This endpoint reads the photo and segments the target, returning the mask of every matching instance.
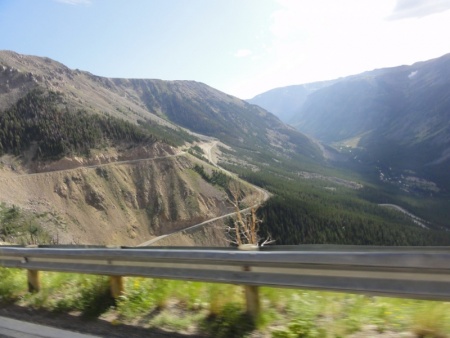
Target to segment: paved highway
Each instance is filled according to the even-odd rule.
[[[97,336],[81,334],[76,332],[53,328],[52,327],[35,324],[4,317],[0,317],[0,338],[8,337],[19,338],[101,338]]]

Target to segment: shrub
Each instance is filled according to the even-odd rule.
[[[203,329],[206,333],[212,337],[222,338],[231,337],[243,337],[255,329],[255,324],[251,317],[246,313],[242,309],[240,306],[234,303],[229,303],[224,306],[219,314],[211,316],[204,322]]]

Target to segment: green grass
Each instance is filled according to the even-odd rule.
[[[21,305],[25,305],[37,309],[44,309],[56,312],[63,312],[77,311],[83,316],[91,318],[97,317],[109,309],[114,303],[110,296],[109,281],[107,277],[61,273],[47,273],[43,272],[41,280],[41,291],[37,293],[22,293],[19,297]]]
[[[76,311],[87,318],[94,318],[106,315],[115,325],[120,323],[150,327],[157,327],[165,330],[189,333],[202,333],[212,337],[245,337],[256,331],[274,337],[347,337],[356,332],[364,332],[369,329],[379,333],[388,332],[409,332],[418,337],[450,337],[450,303],[376,297],[338,293],[268,288],[261,288],[262,315],[256,324],[245,314],[243,287],[232,285],[140,278],[125,278],[125,294],[115,301],[109,297],[108,277],[42,272],[40,293],[30,294],[26,292],[26,272],[22,270],[0,268],[0,304],[16,304],[49,311],[66,313]]]
[[[54,221],[50,221],[44,214],[34,214],[28,211],[26,211],[16,206],[8,206],[4,203],[0,203],[0,240],[9,243],[16,243],[24,245],[29,244],[34,244],[51,243],[52,239],[49,233],[42,227],[41,223],[55,223]]]
[[[26,275],[23,270],[14,269],[10,269],[0,268],[0,304],[10,303],[16,301],[21,293],[27,285]]]

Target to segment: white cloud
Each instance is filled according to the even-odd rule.
[[[252,51],[248,49],[241,49],[237,51],[234,54],[235,57],[240,58],[246,57],[251,55],[252,53]]]
[[[271,48],[275,60],[272,64],[273,70],[278,76],[282,75],[287,83],[295,83],[329,79],[360,71],[366,70],[364,63],[367,63],[369,51],[372,50],[372,60],[377,53],[375,42],[380,38],[382,31],[380,24],[392,8],[386,1],[379,3],[378,1],[368,2],[357,0],[342,0],[338,1],[320,0],[279,0],[281,8],[272,14],[272,24],[270,29],[273,36]]]
[[[91,0],[53,0],[60,3],[62,3],[72,5],[87,5],[91,4]]]
[[[426,0],[397,0],[397,3],[392,13],[387,19],[393,20],[409,18],[419,18],[438,13],[446,11],[450,9],[450,0],[432,0],[434,1]]]

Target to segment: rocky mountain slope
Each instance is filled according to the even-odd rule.
[[[52,214],[59,221],[43,227],[51,236],[54,243],[135,245],[156,236],[171,232],[229,212],[233,209],[227,201],[227,195],[224,190],[207,182],[192,169],[194,165],[202,162],[189,155],[183,153],[176,155],[168,155],[146,160],[135,160],[33,174],[18,174],[4,168],[0,172],[0,201],[39,214]],[[244,193],[247,197],[247,203],[252,203],[252,191],[248,188]],[[253,191],[253,198],[257,199],[260,193]],[[215,239],[211,239],[209,244],[213,243]]]
[[[0,110],[4,110],[29,93],[32,89],[41,88],[51,91],[64,94],[68,110],[85,109],[93,113],[106,114],[134,121],[142,117],[157,119],[159,118],[149,113],[139,97],[133,92],[124,92],[116,86],[113,80],[96,76],[79,70],[72,70],[60,63],[50,59],[23,55],[8,51],[0,51]]]
[[[206,181],[193,169],[195,165],[207,166],[205,170],[210,171],[208,164],[184,152],[175,153],[162,149],[142,149],[140,153],[154,156],[137,160],[132,154],[122,157],[112,150],[90,160],[72,159],[67,158],[51,163],[39,173],[27,174],[16,157],[3,156],[0,172],[0,200],[3,204],[14,206],[50,220],[42,225],[51,238],[51,243],[69,244],[137,245],[154,237],[173,232],[204,221],[233,211],[233,207],[228,201],[228,196],[224,189]],[[224,228],[222,223],[218,222],[209,237],[199,238],[205,245],[213,246],[224,242],[224,230],[219,234],[216,230]],[[261,198],[261,193],[246,186],[242,186],[243,203],[252,205]],[[99,164],[107,158],[111,163]]]

